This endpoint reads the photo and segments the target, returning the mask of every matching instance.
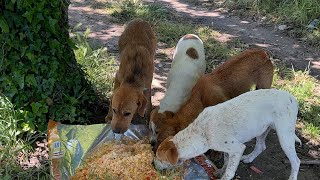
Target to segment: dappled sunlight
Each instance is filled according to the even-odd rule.
[[[311,64],[311,68],[315,69],[319,69],[320,71],[320,60],[318,61],[312,61]]]
[[[241,24],[249,24],[251,22],[247,21],[240,21]]]
[[[158,44],[157,54],[156,55],[156,59],[154,62],[154,67],[155,67],[153,76],[152,87],[152,102],[153,106],[159,106],[160,104],[160,100],[165,96],[167,79],[168,73],[171,67],[171,64],[172,60],[168,57],[172,57],[172,48],[165,48],[165,46],[160,46],[160,48]]]
[[[237,36],[232,35],[224,33],[220,34],[219,35],[214,37],[215,40],[221,43],[225,43],[230,41],[237,37]]]
[[[111,17],[107,13],[105,9],[100,7],[91,7],[86,1],[82,0],[74,0],[69,7],[69,12],[68,12],[70,28],[78,27],[72,31],[85,31],[88,27],[90,30],[90,34],[88,35],[89,41],[95,43],[93,44],[98,44],[98,48],[102,46],[107,47],[109,53],[118,53],[118,40],[120,36],[124,29],[123,25],[119,25],[117,24],[111,23]],[[90,2],[92,3],[105,2],[105,0],[97,0]],[[78,24],[82,24],[79,27]]]
[[[184,12],[190,14],[192,16],[202,16],[211,17],[226,18],[218,11],[211,11],[197,10],[191,9],[189,5],[188,4],[177,1],[166,0],[162,0],[162,1],[167,3],[174,8],[175,8],[176,11],[180,12]]]
[[[79,6],[75,6],[71,4],[69,8],[69,11],[80,11],[87,14],[94,15],[94,14],[99,15],[97,14],[101,15],[105,15],[106,13],[105,9],[97,9],[89,7],[84,6],[84,7]]]
[[[107,41],[113,38],[116,38],[118,42],[118,40],[119,38],[124,29],[124,27],[120,27],[117,25],[111,25],[110,27],[109,25],[109,29],[97,31],[91,31],[91,33],[89,35],[90,38],[93,38],[98,39],[104,42],[109,42]]]
[[[320,74],[318,62],[320,57],[320,51],[318,50],[306,48],[301,42],[287,36],[274,27],[264,26],[256,22],[252,22],[248,20],[243,20],[237,17],[229,16],[224,10],[216,9],[212,6],[209,8],[211,9],[191,6],[185,1],[158,0],[153,2],[161,4],[169,9],[177,12],[191,22],[197,24],[211,27],[225,35],[216,38],[217,42],[227,42],[233,39],[238,39],[242,42],[248,44],[253,47],[259,47],[264,48],[276,55],[279,60],[288,67],[294,66],[297,69],[303,70],[309,67],[309,58],[312,58],[310,69],[311,74],[319,79],[320,78],[319,74]]]
[[[268,48],[266,47],[271,47],[273,45],[268,44],[258,43],[254,44],[259,47]]]

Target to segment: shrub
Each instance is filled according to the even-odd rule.
[[[63,121],[83,123],[89,114],[88,107],[96,100],[90,85],[85,78],[82,70],[76,62],[72,49],[73,44],[69,37],[68,31],[67,10],[68,4],[66,0],[59,0],[55,1],[45,0],[40,1],[26,0],[4,0],[0,2],[1,9],[0,10],[0,25],[2,33],[0,35],[0,44],[1,48],[0,55],[0,91],[6,95],[12,102],[16,108],[23,110],[23,120],[19,122],[19,127],[30,131],[37,129],[44,131],[46,128],[46,123],[49,118],[59,121]]]

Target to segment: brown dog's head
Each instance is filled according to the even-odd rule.
[[[153,149],[154,151],[158,149],[159,145],[166,139],[171,136],[173,136],[177,133],[175,127],[177,127],[177,126],[174,121],[174,119],[166,119],[161,122],[161,124],[158,124],[157,130],[156,141],[154,144]]]
[[[177,165],[181,163],[179,161],[178,163],[179,157],[178,151],[173,141],[173,136],[169,136],[171,137],[166,138],[160,145],[156,152],[156,159],[154,162],[157,169],[166,169]]]
[[[149,129],[152,130],[154,137],[158,133],[158,129],[165,120],[173,117],[174,113],[170,111],[166,111],[161,113],[159,113],[159,107],[158,107],[154,109],[153,109],[150,114],[150,118]]]
[[[137,113],[142,117],[144,116],[146,108],[147,101],[143,93],[143,90],[140,91],[140,90],[134,87],[130,86],[121,85],[120,87],[116,89],[113,95],[112,100],[112,107],[113,115],[111,123],[111,126],[114,133],[121,133],[121,134],[128,130],[129,127],[131,123],[133,117],[135,113]]]

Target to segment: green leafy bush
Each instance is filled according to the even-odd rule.
[[[85,77],[83,72],[76,61],[71,47],[74,47],[74,43],[70,40],[68,32],[67,10],[68,4],[66,0],[59,0],[55,1],[45,0],[40,1],[28,0],[4,0],[0,2],[0,25],[2,33],[0,35],[0,44],[1,48],[0,55],[0,91],[8,97],[17,108],[23,110],[23,120],[19,123],[19,127],[31,131],[35,129],[45,130],[47,121],[50,118],[59,121],[77,122],[81,123],[85,122],[89,113],[88,108],[95,100],[94,92]]]

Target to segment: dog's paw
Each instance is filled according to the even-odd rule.
[[[253,160],[252,156],[248,155],[244,155],[241,157],[241,161],[245,163],[251,163]]]

